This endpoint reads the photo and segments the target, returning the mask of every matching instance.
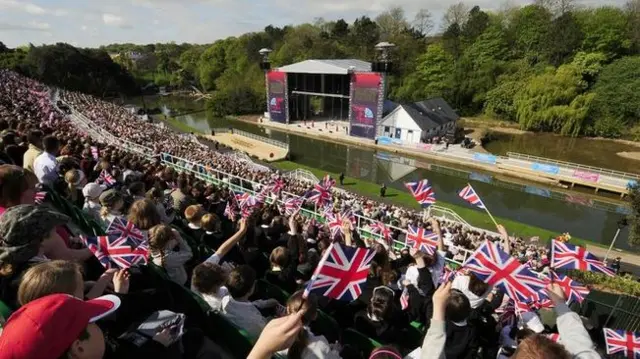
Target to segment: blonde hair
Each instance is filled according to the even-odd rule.
[[[71,200],[76,200],[78,196],[77,190],[78,186],[83,182],[84,176],[83,172],[79,170],[72,169],[65,172],[64,179],[67,184],[69,192],[69,196],[71,197]]]
[[[147,199],[142,199],[134,202],[131,206],[129,213],[128,220],[142,230],[147,230],[162,223],[161,218],[159,214],[155,204],[151,200]]]
[[[77,279],[78,275],[82,275],[82,271],[80,265],[73,261],[55,260],[54,261],[44,262],[32,267],[25,272],[22,278],[18,290],[17,297],[20,305],[24,305],[34,300],[51,294],[60,293],[74,295],[78,285]]]
[[[165,255],[166,246],[171,240],[175,238],[175,234],[170,226],[163,224],[159,224],[149,229],[149,244],[150,254],[160,254],[161,267],[164,267]]]
[[[207,213],[202,216],[201,221],[201,225],[203,229],[207,231],[214,232],[219,229],[220,224],[218,216],[214,215],[216,214]]]

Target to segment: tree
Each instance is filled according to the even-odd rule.
[[[452,55],[454,59],[458,59],[462,55],[462,50],[461,31],[460,26],[456,23],[451,24],[442,35],[442,41],[443,47],[448,53]]]
[[[601,136],[618,136],[626,129],[638,124],[640,120],[640,79],[640,56],[621,58],[604,67],[600,73],[593,89],[595,96],[592,107],[593,129],[593,134]]]
[[[474,6],[470,11],[468,16],[468,20],[462,25],[462,35],[469,44],[476,40],[485,30],[489,25],[489,15],[486,13],[480,10],[479,6]]]
[[[549,36],[549,30],[551,26],[551,13],[543,7],[536,5],[529,5],[521,9],[516,15],[513,21],[513,27],[515,31],[515,43],[518,54],[525,57],[532,63],[538,62],[543,58],[543,54],[546,52],[547,40]]]
[[[377,16],[375,21],[378,26],[380,30],[380,39],[385,41],[389,40],[393,37],[398,35],[405,30],[409,26],[405,17],[404,10],[400,7],[394,7]]]
[[[634,245],[640,244],[640,185],[637,184],[630,186],[628,200],[630,204],[631,208],[631,212],[628,217],[629,227],[629,236],[628,238],[629,244]]]
[[[226,70],[225,55],[226,48],[228,45],[229,40],[219,40],[204,51],[198,61],[198,73],[200,86],[207,91],[215,90],[215,80]]]
[[[423,36],[429,35],[435,26],[431,12],[427,9],[420,9],[416,14],[412,23],[412,27],[417,31]]]
[[[374,46],[379,42],[380,36],[380,30],[377,24],[368,17],[366,16],[362,16],[354,21],[350,33],[350,39],[349,43],[355,57],[363,59],[369,59],[373,58],[374,51]]]
[[[464,25],[468,18],[470,7],[463,2],[459,2],[448,7],[443,17],[442,24],[442,28],[445,29],[449,28],[451,25],[456,24],[460,27]]]
[[[570,12],[566,12],[553,20],[547,41],[548,61],[553,65],[558,66],[563,63],[580,48],[583,38],[582,30],[574,14]]]
[[[628,23],[627,17],[623,10],[613,7],[602,7],[597,9],[587,10],[579,13],[579,19],[584,35],[584,39],[582,43],[582,50],[586,52],[600,52],[605,53],[611,59],[616,58],[627,53],[631,47],[631,40],[627,31]]]
[[[404,82],[397,92],[397,97],[401,98],[408,101],[415,101],[422,100],[433,97],[447,97],[448,91],[452,86],[451,75],[453,71],[453,59],[444,49],[441,44],[433,44],[427,47],[427,51],[418,58],[416,69],[411,73],[405,77]]]
[[[344,40],[349,34],[349,27],[348,23],[344,20],[340,19],[335,22],[335,23],[332,30],[331,31],[331,37],[337,40]]]
[[[629,26],[629,38],[631,39],[634,49],[635,53],[640,53],[640,0],[628,0],[625,5],[625,9],[627,14]]]

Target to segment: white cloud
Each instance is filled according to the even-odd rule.
[[[65,9],[58,9],[52,10],[44,8],[41,6],[36,4],[23,1],[11,0],[0,0],[0,9],[15,10],[25,12],[29,14],[36,15],[42,15],[51,14],[55,16],[63,16],[68,15],[69,11]]]
[[[82,31],[87,31],[88,29],[89,28],[85,25],[82,25],[81,28]]]
[[[69,11],[65,9],[55,9],[52,13],[53,15],[58,17],[65,16],[69,14]]]
[[[123,28],[128,26],[127,22],[126,21],[123,17],[113,14],[109,13],[103,13],[102,15],[102,19],[104,24],[110,26],[120,27]]]
[[[50,24],[45,22],[30,21],[28,25],[32,28],[34,29],[41,30],[47,30],[51,28]]]
[[[29,3],[25,3],[22,5],[25,12],[36,15],[42,15],[46,13],[47,11],[43,8],[35,4]]]

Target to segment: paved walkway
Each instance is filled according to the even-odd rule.
[[[265,142],[239,135],[230,133],[217,133],[213,136],[209,135],[204,135],[205,138],[215,141],[239,151],[244,152],[251,156],[267,162],[277,161],[287,158],[288,150]]]

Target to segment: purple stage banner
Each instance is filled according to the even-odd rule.
[[[382,84],[382,75],[377,73],[356,73],[352,75],[351,90],[350,115],[350,135],[360,137],[374,139],[376,135],[376,126],[378,115],[378,105],[380,93],[380,88]]]
[[[594,182],[598,182],[599,178],[599,174],[586,171],[576,170],[574,170],[574,172],[573,177],[578,178],[585,181]]]
[[[287,123],[286,98],[286,73],[275,70],[272,70],[267,73],[268,91],[268,95],[269,101],[268,106],[270,118],[273,121],[283,123]]]

